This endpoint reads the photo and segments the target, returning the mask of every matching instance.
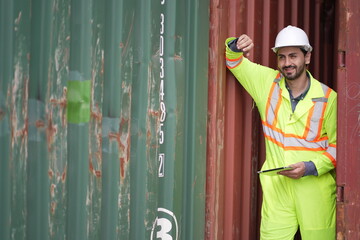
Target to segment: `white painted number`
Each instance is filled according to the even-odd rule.
[[[165,136],[164,127],[166,116],[166,108],[164,100],[165,94],[164,84],[165,72],[164,49],[165,45],[164,47],[165,41],[164,43],[165,23],[165,17],[164,13],[160,13],[160,36],[159,40],[160,70],[159,74],[160,80],[160,90],[159,94],[160,102],[160,115],[159,136],[159,140],[160,150],[161,146],[164,142]],[[164,177],[165,175],[164,169],[165,159],[165,153],[161,153],[161,150],[158,156],[159,166],[158,173],[158,177]],[[165,0],[161,0],[161,5],[165,5]],[[164,239],[169,239],[167,238],[161,238]]]
[[[177,219],[173,212],[167,209],[163,208],[158,208],[157,211],[158,215],[155,220],[152,227],[150,238],[150,240],[158,239],[165,240],[178,240],[179,238],[179,229]]]
[[[160,230],[157,232],[156,237],[161,239],[162,240],[171,240],[173,239],[171,235],[169,234],[168,234],[171,230],[172,229],[172,225],[170,221],[168,219],[164,218],[159,218],[157,221],[157,226],[160,226]]]
[[[164,46],[164,40],[163,36],[160,36],[160,56],[162,57],[163,56]]]
[[[162,144],[164,143],[164,132],[162,128],[164,124],[162,123],[160,123],[160,127],[159,136],[160,134],[159,139],[159,143]]]
[[[160,102],[161,115],[160,116],[160,122],[164,122],[166,117],[166,107],[164,102]]]
[[[164,89],[164,83],[163,78],[160,83],[160,98],[162,102],[164,99],[164,94],[165,96]]]
[[[161,20],[160,24],[161,24],[160,30],[160,34],[163,34],[164,32],[164,15],[162,12],[160,15]]]
[[[158,173],[159,177],[164,177],[164,166],[165,154],[161,153],[160,155],[159,153],[159,168]]]
[[[163,78],[164,77],[164,59],[162,58],[160,58],[160,78]],[[161,81],[163,82],[163,79]],[[163,83],[161,84],[163,85]]]

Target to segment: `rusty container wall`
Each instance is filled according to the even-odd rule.
[[[210,27],[209,74],[209,103],[207,179],[206,229],[205,234],[207,239],[259,239],[261,192],[256,171],[260,169],[264,159],[265,152],[261,127],[257,110],[249,96],[232,75],[229,71],[225,71],[224,56],[224,42],[227,37],[238,36],[243,33],[248,34],[254,41],[255,47],[250,56],[251,60],[261,64],[276,68],[276,59],[271,49],[278,31],[290,24],[301,27],[308,33],[311,43],[314,48],[310,70],[314,77],[332,87],[336,87],[336,82],[334,70],[335,8],[335,1],[295,0],[288,1],[284,0],[273,1],[269,0],[228,0],[224,1],[212,0],[210,4]]]
[[[337,10],[336,33],[337,47],[336,70],[337,78],[338,100],[338,123],[337,182],[338,186],[337,191],[337,240],[354,239],[360,239],[360,222],[359,218],[360,212],[360,204],[359,200],[360,196],[360,175],[359,171],[360,167],[360,77],[359,69],[360,59],[360,28],[359,24],[360,16],[360,5],[359,1],[353,0],[345,0],[341,1],[337,1]]]
[[[209,0],[168,1],[128,0],[75,0],[18,0],[12,1],[0,0],[0,214],[0,239],[77,239],[203,239],[205,224],[205,203],[207,111]]]

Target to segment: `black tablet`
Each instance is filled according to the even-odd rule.
[[[291,170],[292,168],[288,166],[284,166],[286,167],[282,167],[270,169],[259,171],[258,172],[259,174],[263,174],[272,176],[277,175],[278,172],[282,171]]]

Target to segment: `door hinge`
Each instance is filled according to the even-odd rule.
[[[338,51],[338,67],[343,68],[347,67],[346,66],[346,52],[344,51]]]
[[[340,203],[344,202],[344,185],[340,185],[342,186],[337,186],[337,202],[342,202]]]

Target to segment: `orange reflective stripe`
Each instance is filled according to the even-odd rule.
[[[309,111],[309,112],[304,131],[303,137],[310,141],[313,140],[319,139],[321,136],[321,132],[323,124],[324,117],[327,104],[328,98],[332,90],[330,88],[323,84],[321,84],[325,97],[315,98],[312,99],[314,105],[313,105]]]
[[[314,108],[315,110],[315,106],[316,105],[312,106],[310,110],[309,111],[309,112],[306,124],[304,133],[303,137],[306,139],[310,130],[310,126],[311,120],[313,116]]]
[[[332,155],[327,152],[324,152],[323,154],[328,157],[334,166],[335,168],[336,166],[336,160]]]
[[[279,99],[275,109],[275,117],[272,125],[275,126],[276,126],[278,118],[278,112],[280,108],[282,102],[282,98],[281,96],[282,90],[279,88],[280,89],[279,94]]]
[[[263,132],[266,140],[273,143],[284,150],[301,151],[311,151],[320,152],[329,158],[333,165],[336,167],[336,144],[329,144],[328,136],[321,137],[321,133],[323,124],[324,117],[328,99],[332,90],[324,84],[321,84],[325,97],[313,98],[312,100],[314,104],[309,111],[304,132],[301,136],[289,133],[285,133],[280,129],[276,127],[278,119],[278,112],[282,103],[281,89],[279,85],[279,82],[282,77],[279,72],[271,87],[265,109],[265,120],[262,120]]]
[[[279,146],[279,147],[284,148],[284,147],[283,143],[282,143],[271,137],[265,134],[265,138]]]
[[[290,150],[305,151],[324,151],[324,149],[320,147],[319,148],[315,148],[299,147],[287,147],[283,148],[286,150]]]
[[[280,73],[279,72],[274,80],[269,93],[265,111],[266,117],[268,123],[274,126],[276,126],[277,122],[277,114],[280,108],[282,101],[281,95],[282,91],[278,83],[282,77]],[[274,109],[271,112],[270,109]]]
[[[327,103],[324,103],[324,105],[322,111],[321,117],[319,121],[319,125],[317,131],[317,133],[315,139],[319,138],[320,136],[323,124],[325,110],[326,110]]]
[[[297,138],[306,140],[307,139],[305,138],[295,134],[288,133],[284,133],[281,129],[277,128],[276,127],[271,125],[264,121],[262,121],[262,124],[266,126],[267,127],[271,128],[272,130],[281,134],[285,137],[288,138],[292,137],[293,138]],[[328,137],[326,136],[323,137],[315,140],[307,140],[309,142],[318,142],[328,140]]]
[[[268,119],[269,109],[270,107],[271,97],[273,94],[274,89],[276,85],[276,84],[274,81],[273,84],[272,84],[268,98],[268,100],[266,106],[265,115],[266,113],[266,119]]]
[[[306,140],[309,142],[316,142],[328,140],[328,136],[324,136],[324,137],[318,139],[312,140]]]
[[[336,166],[336,144],[329,144],[329,146],[326,151],[327,152],[322,153],[330,159],[334,166],[335,168]]]
[[[281,78],[282,77],[280,72],[279,72],[276,77],[274,81],[277,82],[279,82]]]
[[[322,139],[315,141],[309,141],[300,136],[298,136],[294,134],[286,134],[282,131],[266,122],[262,121],[263,125],[263,129],[264,135],[268,140],[274,143],[280,147],[286,150],[297,150],[320,151],[325,151],[328,145],[328,139],[327,137],[323,137]]]
[[[229,69],[232,69],[238,66],[242,63],[243,57],[244,56],[240,56],[240,57],[236,59],[232,59],[226,58],[226,64]]]
[[[319,138],[321,133],[321,131],[323,124],[324,117],[327,104],[327,102],[325,102],[323,106],[323,107],[319,123],[318,131],[316,136],[315,139]],[[331,89],[329,88],[327,88],[327,91],[325,95],[325,98],[328,99],[331,92]]]
[[[284,146],[284,144],[283,143],[278,141],[270,136],[265,134],[265,138],[272,142],[278,146],[284,149],[285,150],[305,151],[323,151],[326,149],[322,147],[320,147],[314,148],[302,146]]]

